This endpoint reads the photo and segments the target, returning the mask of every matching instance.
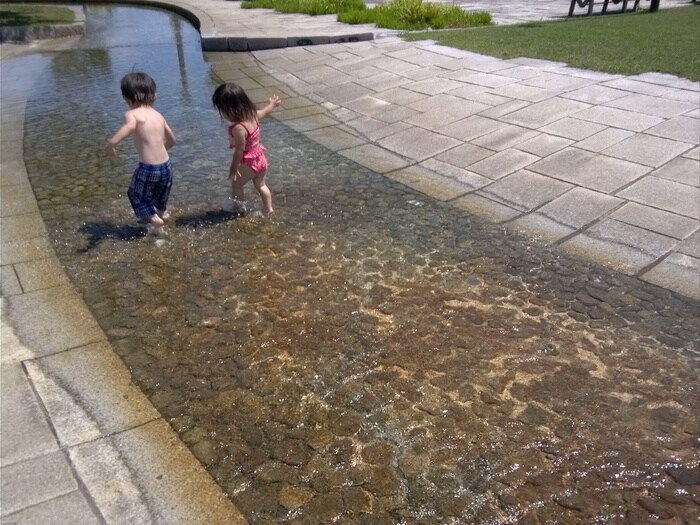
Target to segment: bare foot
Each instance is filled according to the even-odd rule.
[[[151,216],[149,220],[149,224],[147,228],[148,235],[158,236],[164,234],[164,226],[165,224],[162,218],[156,214]]]
[[[247,211],[245,202],[234,198],[231,199],[232,213],[243,216],[246,215]]]
[[[166,221],[170,219],[171,215],[169,210],[166,210],[161,213],[159,213],[159,215],[163,221]]]
[[[147,228],[147,231],[148,235],[155,236],[161,236],[165,234],[165,226],[162,224],[159,225],[155,224],[149,224]]]

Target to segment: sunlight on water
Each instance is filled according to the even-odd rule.
[[[28,172],[58,256],[138,384],[251,523],[404,523],[409,524],[626,523],[660,505],[682,520],[697,514],[698,486],[691,475],[698,466],[698,305],[681,297],[569,257],[484,224],[340,157],[272,119],[262,122],[262,140],[268,150],[276,217],[236,219],[227,209],[229,153],[224,125],[211,106],[210,95],[219,80],[202,56],[196,31],[180,18],[155,10],[113,6],[87,7],[89,35],[72,50],[42,55],[49,65],[32,92],[27,108],[25,155]],[[101,156],[103,142],[119,127],[125,106],[119,93],[119,78],[133,68],[148,71],[158,82],[157,106],[179,137],[172,154],[175,177],[169,235],[154,245],[134,219],[125,194],[136,160],[130,143],[122,144],[118,158]]]

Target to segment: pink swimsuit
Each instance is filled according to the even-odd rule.
[[[259,124],[257,121],[255,127],[251,132],[242,121],[228,127],[228,132],[230,148],[234,148],[233,131],[235,126],[240,125],[244,128],[247,134],[244,146],[244,152],[241,162],[249,166],[255,174],[259,174],[264,173],[267,169],[268,163],[264,153],[265,147],[259,141]]]

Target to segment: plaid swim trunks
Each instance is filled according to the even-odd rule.
[[[164,163],[156,165],[140,163],[134,172],[128,192],[128,196],[136,217],[140,219],[151,217],[159,211],[165,212],[172,184],[172,170],[170,160]]]

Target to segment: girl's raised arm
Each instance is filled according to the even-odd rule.
[[[257,111],[257,116],[259,120],[265,117],[271,113],[276,107],[280,105],[280,98],[274,93],[270,98],[268,104],[263,108]]]

